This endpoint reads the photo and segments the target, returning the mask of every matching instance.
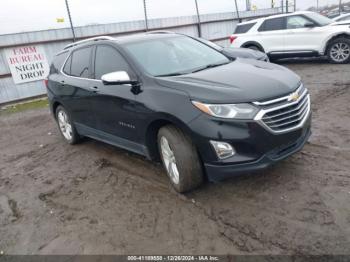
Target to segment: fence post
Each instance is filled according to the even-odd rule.
[[[199,11],[198,4],[197,0],[195,0],[195,4],[196,10],[197,19],[198,35],[200,37],[202,37],[201,22],[200,15]]]
[[[144,10],[145,24],[145,28],[147,32],[149,30],[148,21],[147,9],[147,5],[146,0],[143,0]]]
[[[73,24],[70,11],[69,6],[68,0],[65,0],[66,7],[70,23],[70,25],[73,37],[73,42],[75,42],[76,38]]]

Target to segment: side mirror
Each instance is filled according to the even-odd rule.
[[[316,25],[312,22],[306,22],[304,25],[304,27],[309,28],[314,28]]]
[[[101,79],[104,85],[119,85],[130,84],[134,84],[138,81],[134,81],[130,80],[130,78],[127,72],[123,71],[119,71],[115,72],[109,73],[102,75]]]

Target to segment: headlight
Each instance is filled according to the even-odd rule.
[[[195,101],[192,101],[193,105],[203,112],[209,115],[220,118],[233,119],[253,119],[259,110],[255,107],[252,105],[244,103],[245,104],[207,104]]]

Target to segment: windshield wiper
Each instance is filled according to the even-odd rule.
[[[191,72],[191,73],[195,73],[201,71],[212,68],[224,65],[231,63],[233,61],[227,61],[229,62],[217,63],[209,64],[205,66],[199,68]]]
[[[172,73],[160,75],[156,75],[155,77],[166,77],[175,76],[179,76],[184,74],[186,73],[182,73],[176,72],[178,73]]]

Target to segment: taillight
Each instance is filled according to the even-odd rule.
[[[48,87],[48,79],[44,79],[44,83],[46,87],[47,89]]]
[[[237,36],[231,35],[229,39],[231,44],[239,37]]]

